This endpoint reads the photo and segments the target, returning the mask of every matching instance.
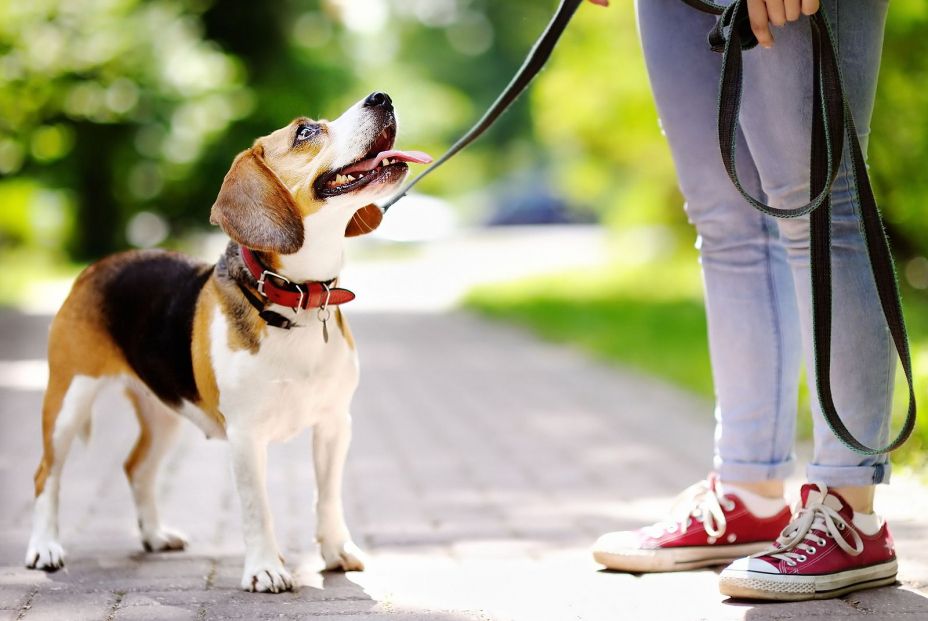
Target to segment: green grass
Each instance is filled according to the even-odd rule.
[[[705,315],[698,286],[698,270],[680,261],[647,270],[630,266],[547,276],[477,289],[468,297],[467,304],[491,317],[518,322],[526,325],[548,340],[577,345],[601,359],[619,362],[643,372],[661,376],[706,397],[712,397],[712,385],[707,348]]]
[[[466,305],[486,316],[527,326],[545,339],[577,346],[598,358],[656,376],[711,399],[713,394],[698,266],[694,255],[688,251],[672,259],[662,258],[659,262],[635,265],[618,263],[596,270],[587,270],[542,276],[509,283],[478,288],[467,297]],[[906,291],[905,304],[915,367],[917,396],[923,410],[928,407],[928,298],[924,292]],[[894,462],[914,468],[928,466],[928,415],[921,413],[915,433],[908,444],[894,455]],[[809,392],[803,381],[798,434],[805,439],[811,437],[811,421],[807,404]],[[899,429],[906,404],[900,376],[897,387],[893,429]]]

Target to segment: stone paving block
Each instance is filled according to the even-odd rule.
[[[199,617],[199,609],[189,609],[178,607],[155,605],[148,606],[135,606],[127,608],[120,608],[115,612],[114,621],[196,621]]]
[[[905,588],[892,587],[878,589],[850,594],[842,598],[853,608],[865,614],[877,614],[881,611],[891,610],[895,614],[905,614],[928,619],[928,598]]]
[[[115,606],[117,597],[113,592],[100,592],[78,593],[59,591],[40,591],[34,598],[29,609],[22,618],[29,621],[98,621],[105,618]]]
[[[269,601],[265,599],[274,597],[270,595],[252,594],[256,596],[247,601],[224,601],[206,608],[205,620],[247,620],[270,619],[336,618],[342,616],[354,619],[359,615],[372,612],[379,605],[372,600],[330,601],[305,601],[297,599],[284,600],[279,598]]]
[[[32,591],[32,588],[27,586],[12,586],[2,585],[0,588],[0,609],[18,609]]]

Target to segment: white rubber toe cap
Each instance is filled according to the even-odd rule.
[[[775,566],[766,561],[759,558],[751,557],[740,558],[732,562],[723,572],[733,571],[740,572],[759,572],[767,574],[780,574],[779,569]]]
[[[618,531],[607,533],[599,537],[592,547],[592,551],[609,554],[622,554],[635,553],[640,551],[640,545],[638,537],[636,533],[632,531]]]

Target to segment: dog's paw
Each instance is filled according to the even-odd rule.
[[[27,568],[53,572],[63,567],[64,563],[64,551],[61,545],[53,540],[45,540],[43,541],[31,541],[26,554],[25,563]]]
[[[142,537],[142,543],[146,552],[153,552],[181,551],[185,549],[187,545],[187,539],[182,533],[165,527],[162,527],[152,531],[143,532]]]
[[[246,567],[241,585],[244,590],[252,592],[279,593],[292,590],[293,586],[292,577],[282,564],[268,563],[264,564],[257,564],[253,567]]]
[[[365,556],[358,546],[350,540],[346,540],[333,544],[329,544],[324,541],[320,544],[321,553],[324,561],[326,570],[355,571],[363,571],[365,567]]]

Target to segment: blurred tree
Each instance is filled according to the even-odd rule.
[[[22,2],[0,1],[0,174],[18,173],[36,178],[49,187],[65,186],[74,190],[76,213],[71,249],[77,258],[96,257],[122,244],[122,227],[134,207],[158,195],[165,184],[185,177],[207,143],[223,132],[231,120],[248,112],[249,103],[238,61],[203,39],[201,25],[189,5],[169,0],[37,0]]]
[[[891,3],[884,45],[884,54],[869,147],[871,170],[876,186],[877,195],[886,214],[895,250],[905,255],[928,256],[928,176],[925,172],[928,161],[928,76],[928,4],[921,0],[897,0]]]

